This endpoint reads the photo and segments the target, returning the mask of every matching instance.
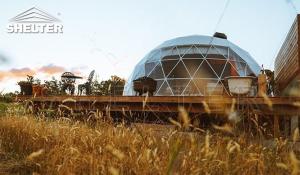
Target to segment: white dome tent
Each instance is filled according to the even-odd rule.
[[[224,38],[196,35],[191,36],[181,37],[166,41],[148,53],[135,67],[125,86],[123,95],[135,95],[133,88],[133,80],[145,76],[151,77],[157,81],[155,96],[171,96],[208,95],[208,91],[212,91],[217,87],[224,87],[224,78],[228,76],[244,76],[253,74],[256,75],[260,72],[260,67],[252,57],[244,50]]]

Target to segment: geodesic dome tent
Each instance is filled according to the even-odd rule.
[[[123,95],[135,95],[133,88],[133,80],[143,76],[151,77],[157,81],[156,92],[153,94],[157,96],[204,95],[208,95],[208,93],[219,87],[224,87],[224,78],[230,76],[237,76],[256,75],[260,72],[260,67],[252,57],[244,50],[240,48],[226,39],[215,37],[195,35],[193,36],[180,37],[166,41],[148,53],[135,67],[125,86]]]

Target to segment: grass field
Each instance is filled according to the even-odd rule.
[[[299,159],[300,153],[296,151],[294,141],[298,139],[299,133],[294,133],[294,140],[275,139],[272,143],[267,146],[260,137],[246,137],[245,135],[233,136],[225,133],[231,131],[229,126],[215,128],[223,132],[183,132],[170,126],[134,124],[130,126],[116,125],[109,122],[98,122],[92,126],[85,122],[77,122],[66,118],[56,119],[47,119],[42,116],[38,117],[23,113],[20,106],[11,108],[7,107],[6,112],[2,113],[0,119],[0,174],[125,174],[299,174]]]

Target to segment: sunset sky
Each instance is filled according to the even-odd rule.
[[[0,91],[11,91],[18,90],[17,81],[25,79],[27,74],[34,75],[43,80],[54,76],[58,79],[63,71],[71,71],[79,75],[87,76],[90,71],[95,69],[99,79],[105,79],[112,75],[117,75],[124,78],[128,77],[136,63],[152,49],[164,41],[175,37],[198,34],[203,35],[213,35],[215,30],[226,33],[229,40],[246,50],[254,57],[259,64],[272,69],[276,55],[282,43],[300,8],[299,0],[250,0],[246,1],[236,0],[231,0],[220,24],[216,26],[227,1],[219,0],[188,0],[184,1],[164,0],[153,0],[149,1],[135,0],[106,0],[92,0],[82,1],[60,0],[44,1],[32,0],[2,0],[0,23]],[[32,7],[37,7],[61,20],[64,28],[63,34],[23,34],[7,33],[6,27],[10,19]]]

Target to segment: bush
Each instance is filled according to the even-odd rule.
[[[8,108],[9,104],[7,103],[0,102],[0,115],[5,114]]]

